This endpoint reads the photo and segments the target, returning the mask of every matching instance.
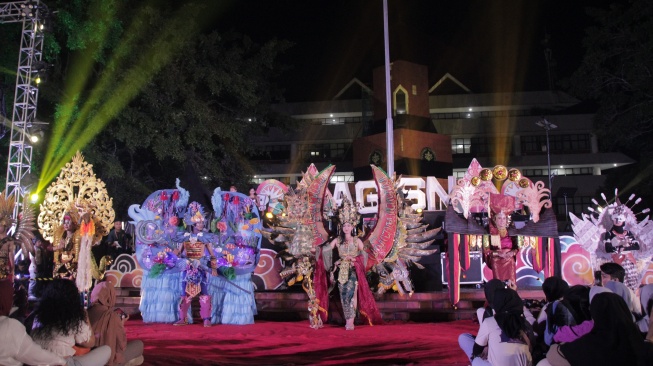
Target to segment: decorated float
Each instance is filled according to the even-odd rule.
[[[209,275],[197,279],[197,286],[207,286],[211,302],[210,324],[253,324],[256,311],[254,296],[254,288],[251,278],[259,260],[261,240],[261,222],[256,203],[246,196],[237,192],[222,192],[219,187],[215,190],[211,200],[213,210],[209,215],[196,203],[188,203],[189,193],[179,185],[177,179],[177,188],[160,190],[153,193],[140,205],[132,205],[128,211],[136,230],[136,258],[142,270],[140,311],[145,322],[159,322],[172,323],[180,321],[179,306],[184,292],[183,281],[192,281],[187,275],[189,269],[200,269]],[[178,256],[183,242],[191,240],[208,244],[211,252],[193,256]],[[200,216],[208,223],[207,228],[195,234],[187,227]],[[187,320],[192,321],[191,310],[188,306]]]
[[[450,200],[445,219],[449,243],[447,256],[450,299],[454,307],[460,300],[461,271],[469,270],[472,263],[472,256],[481,256],[487,264],[494,262],[498,266],[511,265],[518,287],[540,286],[543,279],[554,274],[554,266],[555,258],[554,243],[558,236],[557,224],[549,196],[549,190],[544,187],[544,183],[540,181],[534,183],[517,169],[509,169],[501,165],[491,168],[483,168],[474,158],[463,178],[457,181],[450,194]],[[514,244],[509,258],[501,263],[493,259],[503,243],[499,244],[502,238],[509,238]],[[494,217],[502,214],[506,215],[510,223],[505,227],[503,232],[493,225]],[[492,268],[495,276],[502,271]]]

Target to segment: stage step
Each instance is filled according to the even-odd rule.
[[[402,296],[396,293],[386,293],[377,301],[377,305],[382,315],[385,320],[438,321],[445,321],[467,319],[472,319],[475,315],[475,309],[483,306],[485,299],[483,289],[471,288],[461,288],[460,295],[460,301],[455,308],[451,304],[447,290],[433,292],[415,293],[411,296]],[[267,291],[269,292],[256,292],[255,296],[258,312],[257,319],[290,321],[308,319],[307,295],[303,292]],[[116,288],[117,298],[116,306],[120,307],[130,315],[139,313],[140,293],[140,288]],[[532,299],[541,300],[545,297],[540,289],[519,289],[519,293],[522,299]]]

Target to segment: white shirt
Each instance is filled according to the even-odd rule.
[[[25,363],[31,365],[66,365],[66,360],[50,352],[45,350],[35,343],[26,332],[24,326],[19,321],[4,316],[0,316],[0,365],[13,366],[19,366]]]
[[[50,334],[47,339],[39,339],[35,337],[34,341],[46,349],[62,357],[66,358],[74,355],[75,351],[72,347],[76,344],[86,343],[91,338],[92,332],[91,328],[86,322],[82,321],[79,328],[78,332],[73,334],[65,335],[61,333]],[[38,319],[34,321],[37,323]]]
[[[481,346],[488,346],[488,361],[494,366],[532,366],[532,358],[528,347],[525,343],[513,341],[502,341],[502,332],[493,316],[484,320],[481,324],[475,343]]]

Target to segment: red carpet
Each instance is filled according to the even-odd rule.
[[[200,324],[177,326],[165,324],[145,324],[139,319],[130,319],[126,325],[128,339],[141,339],[145,344],[144,365],[331,365],[357,364],[380,365],[469,365],[468,361],[458,346],[457,339],[460,333],[477,331],[478,325],[469,320],[439,323],[418,323],[397,321],[378,326],[357,326],[354,331],[347,331],[342,327],[328,325],[319,330],[310,329],[308,321],[286,322],[258,321],[252,325],[239,326],[229,325],[217,325],[206,329]]]

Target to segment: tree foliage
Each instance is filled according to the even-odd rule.
[[[119,217],[125,216],[128,205],[141,202],[154,190],[172,187],[176,177],[181,178],[183,187],[194,186],[203,188],[206,192],[220,185],[224,189],[233,184],[246,189],[254,168],[247,159],[253,152],[251,137],[265,132],[268,127],[284,125],[288,121],[271,111],[270,104],[282,101],[282,92],[274,85],[282,69],[276,58],[290,46],[289,42],[273,39],[259,45],[245,35],[217,30],[206,26],[211,10],[210,6],[196,17],[180,17],[183,8],[191,5],[174,1],[137,2],[125,0],[59,0],[47,2],[56,23],[46,41],[44,55],[54,66],[46,83],[42,85],[39,103],[39,115],[45,121],[64,120],[71,125],[73,119],[61,118],[62,105],[73,102],[73,106],[66,110],[75,117],[85,103],[93,105],[85,123],[92,124],[93,119],[112,98],[111,92],[131,77],[138,77],[139,61],[148,56],[156,72],[137,90],[127,90],[135,95],[113,115],[108,125],[82,151],[94,168],[96,175],[106,183]],[[167,40],[192,31],[192,35],[184,39],[180,48],[166,49]],[[99,95],[93,91],[107,75],[111,76]],[[73,82],[81,84],[81,89],[73,95],[67,95]],[[79,80],[80,70],[86,70],[83,80]]]
[[[602,145],[607,149],[624,152],[639,161],[637,165],[627,168],[613,171],[614,175],[609,177],[607,184],[624,188],[653,198],[653,187],[650,166],[653,156],[653,149],[649,143],[653,138],[653,3],[646,0],[632,0],[614,4],[607,10],[589,9],[590,14],[596,22],[596,26],[588,28],[584,43],[586,52],[581,66],[573,75],[570,83],[572,92],[582,98],[596,100],[600,106],[595,118],[595,131]]]

